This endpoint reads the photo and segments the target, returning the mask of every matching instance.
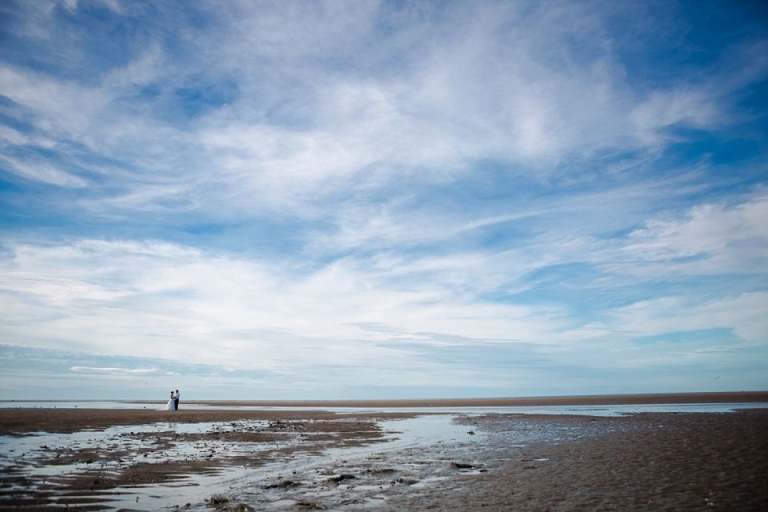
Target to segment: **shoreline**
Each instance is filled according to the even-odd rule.
[[[395,408],[462,407],[550,406],[585,405],[631,405],[654,404],[741,403],[768,402],[768,391],[750,391],[748,392],[716,392],[598,395],[553,396],[539,397],[417,399],[344,400],[191,400],[186,403],[200,405],[227,405],[235,407],[256,407],[337,408],[341,407],[360,408],[374,408],[378,407]],[[131,401],[131,403],[147,404],[158,403],[153,401]]]
[[[179,411],[164,410],[163,403],[152,401],[101,401],[61,402],[52,400],[41,402],[18,402],[29,404],[48,404],[49,406],[0,407],[0,435],[22,435],[35,432],[64,433],[107,428],[113,426],[139,425],[171,421],[184,424],[249,420],[275,421],[302,418],[326,419],[342,417],[401,418],[423,415],[449,413],[451,408],[463,409],[462,414],[473,414],[473,407],[479,412],[484,408],[499,408],[503,414],[516,414],[515,408],[558,407],[606,407],[629,405],[765,404],[768,409],[768,392],[706,393],[551,397],[415,400],[295,401],[246,401],[242,400],[222,401],[185,401]],[[130,404],[137,406],[117,408],[90,405],[115,403]],[[60,403],[76,404],[69,407],[56,407]],[[525,414],[531,417],[540,414],[529,410]],[[557,415],[570,415],[567,411]]]
[[[433,398],[401,399],[347,399],[339,400],[327,399],[305,400],[246,400],[242,399],[228,400],[197,399],[183,400],[182,403],[193,405],[209,405],[239,407],[349,408],[414,408],[437,407],[489,407],[524,406],[610,405],[676,404],[741,403],[768,402],[768,391],[732,391],[730,392],[707,392],[583,395],[520,397]],[[116,403],[146,405],[164,405],[167,400],[127,399],[108,399],[1,399],[0,404],[31,403],[49,403],[53,404],[66,403]]]

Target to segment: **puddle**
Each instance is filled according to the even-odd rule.
[[[387,437],[386,450],[397,450],[415,446],[422,446],[455,442],[471,441],[471,434],[467,434],[471,429],[454,421],[454,415],[426,415],[411,418],[383,421],[378,423]],[[382,451],[382,445],[374,445],[366,447],[362,447],[362,451]]]

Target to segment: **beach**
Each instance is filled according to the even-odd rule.
[[[752,408],[730,412],[650,412],[610,416],[582,414],[516,414],[513,406],[606,406],[626,404],[766,403],[766,394],[639,395],[628,397],[575,397],[447,401],[340,402],[270,403],[272,409],[255,402],[208,402],[207,408],[171,412],[146,404],[131,409],[57,408],[0,408],[1,468],[0,510],[255,510],[718,510],[764,510],[768,504],[768,409]]]

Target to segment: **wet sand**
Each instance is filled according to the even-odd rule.
[[[0,409],[0,435],[37,442],[18,454],[1,446],[0,510],[106,510],[190,509],[195,510],[466,510],[767,510],[768,498],[768,409],[756,409],[727,413],[653,413],[616,417],[553,416],[505,414],[455,414],[458,434],[449,442],[418,442],[388,449],[392,435],[383,431],[382,422],[423,416],[422,410],[411,413],[357,412],[348,414],[320,410],[320,403],[293,410],[181,410],[177,412],[137,409]],[[639,397],[585,397],[544,400],[515,405],[557,405],[550,400],[566,400],[566,405],[588,405],[629,403],[767,402],[768,394],[686,395]],[[28,468],[43,468],[52,476],[57,468],[75,468],[63,475],[42,477]],[[334,402],[327,407],[364,407],[360,404]],[[465,402],[429,403],[436,406],[466,406]],[[74,435],[86,436],[77,441],[59,442]],[[498,405],[479,400],[473,405]],[[53,434],[19,437],[41,432]],[[381,401],[367,405],[382,408]],[[400,401],[388,405],[405,407]]]
[[[380,408],[477,407],[544,406],[594,405],[673,404],[704,403],[735,403],[768,402],[768,392],[723,392],[719,393],[674,393],[652,394],[566,396],[453,399],[376,400],[314,401],[210,401],[193,402],[198,404],[262,407],[288,407],[335,408],[341,407],[362,408]]]
[[[768,511],[768,408],[727,413],[653,413],[614,418],[544,417],[515,418],[495,416],[473,419],[476,427],[497,433],[501,440],[484,453],[488,471],[482,478],[465,479],[456,483],[449,492],[420,497],[420,506],[442,510],[526,511],[561,510],[638,510],[688,511],[693,510]],[[513,450],[505,449],[515,432],[529,429],[547,429],[559,431],[556,440],[535,442]]]

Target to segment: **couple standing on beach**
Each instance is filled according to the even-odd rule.
[[[178,410],[178,407],[180,398],[180,394],[178,388],[175,392],[171,390],[169,400],[166,406],[166,410]]]

